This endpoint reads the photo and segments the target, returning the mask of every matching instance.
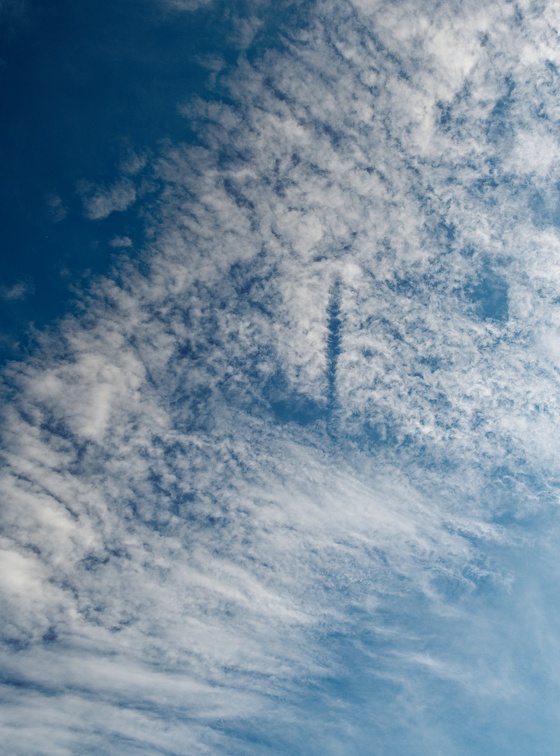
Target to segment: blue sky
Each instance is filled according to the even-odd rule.
[[[0,127],[3,160],[1,304],[2,400],[0,692],[4,750],[10,754],[533,754],[558,753],[560,679],[558,594],[560,363],[560,270],[559,11],[552,2],[456,3],[356,0],[292,3],[156,0],[108,2],[0,2],[1,77],[8,105]]]

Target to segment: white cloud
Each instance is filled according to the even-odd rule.
[[[129,146],[124,157],[121,161],[120,168],[122,172],[128,175],[135,176],[142,172],[148,162],[149,156],[147,151],[136,151]]]
[[[127,210],[136,200],[137,196],[135,187],[131,180],[124,178],[118,181],[111,186],[105,187],[83,180],[78,183],[77,190],[82,200],[84,215],[90,220],[98,220],[106,218],[114,212],[121,212]]]
[[[17,301],[25,299],[28,296],[33,293],[33,287],[27,282],[20,281],[8,286],[0,285],[0,298],[9,301]]]
[[[175,11],[194,11],[200,8],[202,8],[211,4],[213,0],[163,0],[164,6]],[[161,3],[161,0],[157,1]]]
[[[53,193],[47,196],[47,206],[50,219],[55,223],[59,223],[67,217],[68,213],[68,209],[59,194]]]
[[[557,85],[548,60],[554,37],[552,8],[527,6],[521,19],[506,2],[489,9],[475,2],[440,12],[434,3],[324,3],[277,48],[221,77],[228,96],[219,102],[191,101],[180,109],[199,133],[200,146],[169,145],[140,169],[162,190],[151,207],[151,252],[145,274],[123,259],[117,280],[100,280],[87,294],[85,315],[64,320],[30,359],[7,369],[4,420],[3,529],[9,574],[2,664],[19,686],[9,692],[5,717],[12,753],[30,751],[46,740],[56,749],[165,747],[171,752],[248,752],[365,753],[374,741],[388,753],[465,753],[474,743],[513,752],[527,702],[539,700],[544,721],[555,717],[559,675],[547,668],[555,630],[525,612],[530,584],[544,582],[554,596],[558,578],[546,563],[556,546],[559,405],[556,162],[539,157],[532,134],[555,145]],[[95,220],[131,206],[137,192],[127,177],[106,188],[81,184],[85,215]],[[547,752],[539,723],[529,722],[534,752]],[[483,716],[494,717],[495,731],[472,736]],[[542,614],[546,599],[530,601],[532,616]],[[510,629],[523,618],[523,639]],[[19,747],[24,710],[27,740]]]
[[[109,243],[111,247],[118,248],[130,248],[133,244],[132,240],[127,236],[117,236],[111,239]]]

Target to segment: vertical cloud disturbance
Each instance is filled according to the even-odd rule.
[[[33,356],[4,370],[2,423],[1,644],[3,745],[6,753],[319,754],[552,753],[558,736],[557,563],[560,385],[560,280],[559,11],[553,2],[427,3],[325,0],[292,15],[273,46],[214,72],[211,95],[178,104],[197,144],[167,144],[107,188],[82,184],[85,215],[95,220],[140,203],[148,226],[146,248],[130,251],[129,237],[114,237],[124,254],[113,273],[91,284],[79,309],[45,334]]]

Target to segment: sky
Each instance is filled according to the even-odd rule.
[[[1,362],[0,483],[0,752],[11,755],[74,754],[433,756],[557,754],[560,740],[560,518],[560,7],[552,1],[281,0],[0,0],[0,83],[5,102],[0,123],[0,358]]]

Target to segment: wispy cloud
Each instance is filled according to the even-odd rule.
[[[183,753],[366,753],[377,742],[379,753],[552,752],[558,675],[546,665],[553,653],[554,623],[544,608],[558,576],[549,564],[555,550],[558,461],[558,288],[556,11],[552,5],[479,4],[337,3],[324,1],[284,32],[282,44],[216,73],[216,99],[191,99],[180,109],[198,135],[198,146],[168,145],[141,167],[161,190],[149,209],[151,246],[141,271],[130,259],[84,294],[84,315],[66,318],[29,360],[6,369],[2,486],[6,613],[3,622],[4,713],[11,753],[31,751],[48,740],[51,753],[81,749]],[[93,220],[127,208],[137,199],[133,182],[126,176],[107,188],[81,184],[85,215]],[[540,714],[529,722],[523,713],[528,701],[540,700]],[[534,134],[546,144],[551,159],[544,161]],[[529,589],[545,583],[544,596]]]
[[[19,281],[10,286],[0,285],[0,298],[6,301],[17,301],[25,299],[28,295],[33,294],[33,286],[27,282]]]
[[[106,218],[113,213],[127,210],[136,200],[137,196],[135,186],[129,178],[124,178],[107,187],[102,186],[83,180],[78,183],[77,190],[81,198],[85,217],[91,220],[98,220]]]
[[[60,196],[60,195],[53,193],[47,197],[47,210],[50,220],[55,223],[59,223],[67,217],[68,213],[68,209]]]
[[[118,248],[127,248],[131,247],[133,243],[129,236],[117,236],[111,239],[109,243],[111,247]]]
[[[214,1],[212,0],[163,0],[163,5],[170,10],[182,12],[186,11],[191,12],[209,5]],[[162,0],[158,0],[158,2],[162,2]]]

